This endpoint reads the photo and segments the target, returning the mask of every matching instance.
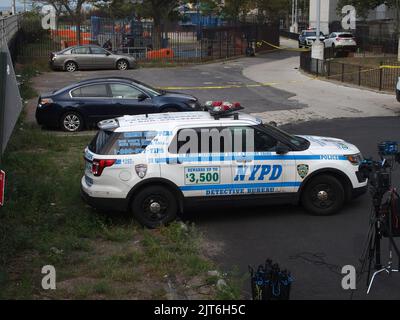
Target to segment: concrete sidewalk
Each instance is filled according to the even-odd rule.
[[[346,118],[372,117],[381,116],[397,116],[400,112],[400,105],[393,94],[380,93],[364,89],[356,88],[322,80],[315,79],[303,74],[299,70],[299,57],[295,56],[280,60],[272,61],[247,67],[243,71],[243,75],[251,80],[263,83],[274,83],[273,87],[295,95],[288,99],[308,107],[301,109],[267,111],[256,115],[267,121],[275,121],[280,124],[303,121],[323,119]],[[282,46],[291,46],[290,41],[286,41]]]

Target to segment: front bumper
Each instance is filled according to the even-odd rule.
[[[368,189],[368,185],[358,188],[354,188],[352,191],[352,198],[355,199],[361,196],[366,193]]]

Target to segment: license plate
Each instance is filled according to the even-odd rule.
[[[185,170],[185,185],[206,184],[219,184],[220,182],[220,168],[218,167],[186,167]]]
[[[85,175],[85,181],[86,183],[89,187],[93,185],[93,179]]]

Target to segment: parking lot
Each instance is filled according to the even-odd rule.
[[[281,123],[289,123],[284,128],[293,133],[336,137],[345,139],[359,147],[364,155],[376,155],[376,144],[383,139],[400,140],[398,112],[399,108],[394,95],[377,93],[315,80],[311,85],[309,79],[290,66],[280,78],[277,68],[263,69],[271,62],[284,64],[296,58],[296,53],[276,52],[261,56],[189,67],[140,69],[123,72],[111,71],[80,71],[73,73],[53,72],[45,73],[34,79],[34,86],[38,92],[48,92],[80,80],[97,77],[116,76],[131,77],[158,87],[165,87],[195,95],[203,102],[210,100],[240,101],[248,113],[259,114],[263,119],[277,120]],[[228,271],[238,266],[240,274],[246,275],[248,265],[260,264],[268,257],[292,271],[295,280],[292,299],[347,299],[351,296],[341,288],[340,268],[348,264],[358,266],[358,259],[362,251],[369,224],[370,206],[370,196],[366,195],[347,206],[340,214],[329,217],[318,217],[307,215],[300,207],[280,206],[249,208],[193,208],[186,213],[184,219],[197,224],[208,239],[215,243],[217,261]],[[361,283],[353,298],[400,299],[400,276],[392,274],[391,278],[383,275],[376,283],[372,294],[368,297],[364,293],[365,281]],[[34,121],[35,101],[31,101],[27,112],[29,120]],[[339,108],[323,110],[324,92],[329,106],[337,104]],[[341,98],[333,102],[330,95],[334,90]],[[249,285],[246,279],[244,286],[246,296],[250,298]],[[291,73],[296,75],[297,82],[288,80]],[[298,120],[315,120],[296,124]],[[342,117],[348,118],[337,120],[323,120]],[[318,260],[322,253],[324,261]],[[308,90],[315,87],[314,93]]]

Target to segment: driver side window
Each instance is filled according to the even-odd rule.
[[[120,99],[137,99],[140,94],[141,96],[142,92],[134,88],[134,87],[122,84],[110,84],[112,95],[113,98]]]
[[[255,129],[254,132],[254,151],[257,152],[273,152],[278,144],[278,140],[277,140],[268,134],[260,130]]]

